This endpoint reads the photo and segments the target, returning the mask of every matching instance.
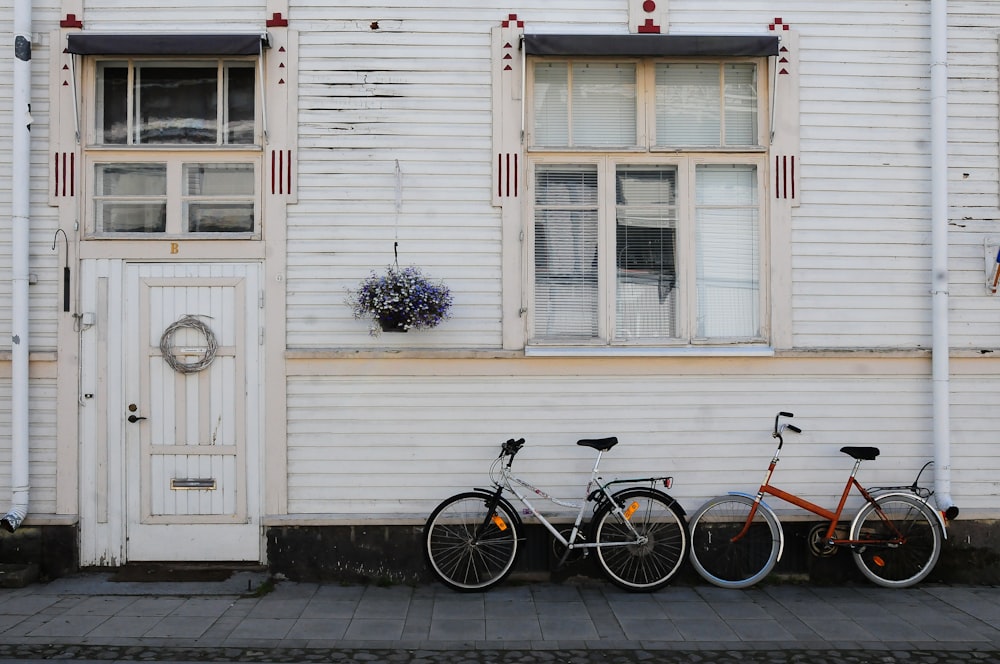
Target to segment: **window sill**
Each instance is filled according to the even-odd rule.
[[[748,345],[746,346],[663,347],[637,346],[605,346],[597,347],[575,346],[526,346],[525,357],[771,357],[776,354],[771,346]]]

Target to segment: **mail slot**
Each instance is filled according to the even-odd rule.
[[[173,478],[171,481],[171,490],[216,490],[216,478]]]

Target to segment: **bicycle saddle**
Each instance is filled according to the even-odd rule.
[[[609,450],[618,443],[617,437],[610,437],[595,439],[582,439],[577,441],[577,444],[581,446],[586,446],[603,452]]]
[[[842,448],[839,450],[855,459],[866,460],[873,460],[880,454],[880,450],[875,447],[869,447],[865,446],[859,447],[847,446]]]

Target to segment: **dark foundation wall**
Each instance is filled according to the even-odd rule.
[[[413,584],[435,580],[424,563],[422,526],[281,526],[267,529],[269,571],[296,581],[331,581],[347,583]],[[1000,583],[1000,521],[956,521],[951,524],[939,562],[927,582],[993,585]],[[772,575],[772,581],[789,580],[819,584],[867,583],[857,569],[849,552],[842,550],[829,557],[815,557],[808,551],[808,534],[813,524],[792,522],[783,524],[786,539],[784,555]],[[577,575],[601,576],[591,557],[556,572],[551,571],[554,557],[548,533],[541,526],[532,524],[526,526],[526,540],[514,574],[535,579],[558,580]],[[678,584],[703,583],[688,563],[674,580]]]
[[[62,525],[45,525],[41,526],[22,526],[12,533],[0,530],[0,565],[9,571],[19,567],[32,565],[36,567],[36,578],[43,580],[52,579],[74,573],[79,570],[78,539],[78,531],[76,526]]]

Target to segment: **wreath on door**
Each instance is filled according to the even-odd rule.
[[[218,347],[218,343],[215,335],[211,328],[197,317],[192,315],[185,315],[165,329],[161,337],[159,347],[164,360],[175,372],[186,374],[199,372],[208,367],[214,360]],[[206,341],[204,353],[199,360],[192,362],[181,361],[174,352],[173,338],[176,331],[181,329],[194,329],[203,335]]]

